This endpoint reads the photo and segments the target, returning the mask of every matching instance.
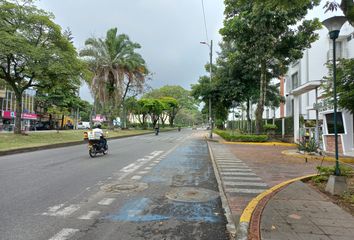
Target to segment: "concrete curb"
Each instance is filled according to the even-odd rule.
[[[335,157],[331,156],[322,156],[305,154],[301,154],[296,152],[292,152],[288,150],[285,150],[281,152],[283,155],[290,156],[298,158],[306,159],[311,160],[326,161],[331,162],[335,162]],[[354,163],[354,158],[346,157],[341,157],[340,155],[339,160],[340,162],[349,163]]]
[[[294,182],[307,179],[317,175],[318,174],[311,174],[313,175],[309,175],[296,178],[283,182],[263,192],[253,199],[249,203],[244,210],[240,218],[240,222],[237,228],[237,231],[236,240],[247,240],[249,235],[249,228],[252,217],[253,214],[258,204],[264,199],[268,196],[275,193],[276,192],[281,190],[281,189]],[[261,214],[263,210],[263,209],[264,208],[260,209],[259,214]],[[265,206],[267,201],[266,200],[263,207]],[[258,232],[259,230],[259,225],[258,227]]]
[[[30,152],[41,150],[45,150],[57,148],[73,146],[76,145],[86,144],[88,143],[82,140],[81,141],[77,141],[61,143],[44,145],[40,146],[24,148],[14,149],[12,150],[0,151],[0,156],[10,155],[14,154]],[[119,136],[108,138],[106,139],[111,140],[125,138],[143,135],[152,134],[153,132],[152,130],[151,132],[136,134],[129,135]]]
[[[216,164],[212,150],[208,141],[207,141],[209,152],[212,162],[214,172],[218,185],[218,189],[219,189],[222,206],[225,212],[225,216],[227,220],[227,224],[226,226],[227,230],[229,233],[231,238],[233,238],[235,236],[236,232],[236,227],[232,219],[232,215],[231,212],[226,195],[224,191],[223,185]]]

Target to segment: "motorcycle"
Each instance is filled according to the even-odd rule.
[[[155,135],[158,135],[159,133],[159,128],[155,128]]]
[[[101,154],[106,155],[108,152],[108,146],[106,142],[105,144],[100,140],[88,140],[89,155],[93,158],[94,157],[99,153],[103,153]]]
[[[107,140],[104,138],[100,136],[96,136],[90,131],[86,132],[84,132],[84,141],[88,143],[89,153],[89,154],[91,157],[95,157],[98,153],[106,154],[108,153],[108,149]]]

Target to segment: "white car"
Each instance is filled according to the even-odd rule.
[[[77,128],[80,129],[90,129],[91,127],[90,126],[90,122],[82,122],[78,123],[78,124]]]

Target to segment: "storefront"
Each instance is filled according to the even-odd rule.
[[[13,131],[14,129],[16,113],[12,111],[3,111],[1,112],[2,122],[2,130],[7,131]],[[21,129],[25,131],[31,130],[35,124],[37,120],[37,114],[29,113],[22,113],[21,116]]]

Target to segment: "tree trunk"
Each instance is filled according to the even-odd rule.
[[[246,112],[247,116],[246,114],[247,120],[247,130],[248,134],[251,134],[251,126],[252,122],[250,116],[250,101],[251,100],[247,99]]]
[[[18,92],[15,92],[16,100],[16,111],[15,124],[15,128],[14,133],[17,134],[21,134],[21,123],[22,105],[22,93]]]
[[[263,126],[263,122],[262,121],[264,108],[265,102],[266,92],[267,88],[266,69],[266,65],[265,61],[262,61],[261,66],[261,70],[260,89],[260,95],[256,111],[255,116],[256,114],[256,134],[258,134],[262,133]]]

